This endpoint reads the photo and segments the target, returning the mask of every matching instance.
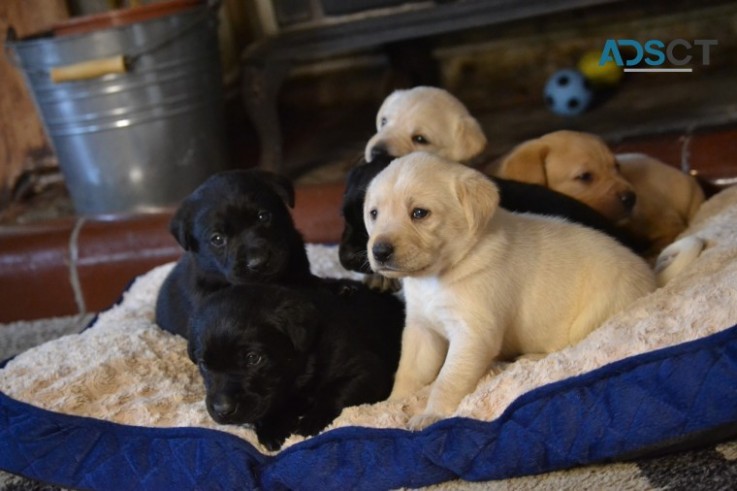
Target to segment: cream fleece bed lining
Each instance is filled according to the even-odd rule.
[[[204,388],[197,369],[187,357],[185,340],[161,330],[154,322],[154,308],[157,291],[172,266],[168,264],[154,269],[136,280],[117,305],[100,315],[92,327],[79,334],[62,337],[22,353],[0,370],[0,391],[15,399],[52,411],[138,426],[161,427],[204,427],[228,432],[248,441],[265,453],[250,428],[214,424],[207,413],[204,404]],[[488,421],[495,420],[518,396],[543,385],[587,372],[623,358],[707,336],[732,326],[737,320],[737,191],[736,187],[725,190],[705,203],[684,235],[697,235],[706,241],[707,247],[698,259],[681,275],[664,287],[637,301],[626,311],[616,315],[580,343],[537,361],[522,360],[509,364],[499,363],[461,403],[455,415]],[[402,404],[385,402],[346,409],[327,430],[345,426],[361,426],[377,428],[404,428],[409,416],[406,410],[424,402],[428,392],[426,388]],[[359,277],[345,272],[338,263],[336,246],[308,245],[307,250],[315,273],[324,276]],[[286,442],[285,449],[304,439],[293,435]]]

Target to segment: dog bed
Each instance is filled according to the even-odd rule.
[[[685,273],[609,320],[580,343],[541,359],[497,365],[461,403],[454,417],[415,433],[404,429],[411,410],[426,400],[427,388],[407,400],[348,408],[324,432],[314,438],[290,437],[279,453],[266,453],[248,427],[217,425],[208,417],[204,404],[204,388],[195,366],[187,358],[185,341],[158,328],[153,321],[156,292],[172,265],[161,266],[138,278],[115,307],[101,314],[85,332],[53,340],[17,356],[0,369],[0,469],[58,485],[90,489],[227,489],[242,488],[285,489],[379,489],[423,486],[452,479],[483,480],[508,478],[696,446],[737,435],[737,198],[737,187],[725,190],[705,203],[685,235],[698,235],[708,246]],[[317,275],[346,276],[338,264],[336,246],[308,245],[308,252]]]

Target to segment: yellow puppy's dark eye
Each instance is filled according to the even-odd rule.
[[[374,220],[375,220],[378,214],[378,211],[375,209],[371,209],[369,213],[371,219]]]
[[[213,233],[210,237],[210,243],[214,246],[220,248],[218,247],[222,247],[227,243],[226,239],[222,234],[218,233]]]
[[[413,135],[412,137],[412,141],[417,144],[424,145],[425,145],[430,143],[424,135],[418,135]]]
[[[426,209],[420,208],[414,208],[411,214],[412,220],[420,220],[426,218],[430,213],[430,211]]]
[[[584,172],[575,177],[577,178],[576,179],[585,183],[589,183],[593,181],[594,179],[594,175],[590,172]]]

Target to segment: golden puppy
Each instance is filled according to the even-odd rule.
[[[460,101],[444,89],[432,87],[421,86],[410,89],[393,91],[384,101],[377,114],[376,121],[377,133],[370,139],[365,148],[365,159],[370,162],[377,156],[401,156],[417,150],[427,151],[455,161],[468,161],[482,152],[487,141],[482,129]]]
[[[499,195],[495,184],[478,171],[421,151],[397,159],[371,182],[366,195],[364,216],[369,234],[368,249],[372,269],[390,278],[402,278],[407,310],[400,362],[390,399],[401,399],[432,382],[425,412],[411,417],[410,427],[419,428],[452,414],[463,397],[473,390],[494,359],[555,352],[582,339],[605,320],[655,288],[653,273],[643,260],[606,235],[556,218],[508,212],[498,207]]]
[[[642,254],[652,259],[686,228],[691,218],[704,200],[704,193],[694,178],[670,166],[643,154],[613,154],[602,140],[594,135],[570,131],[557,131],[521,144],[503,159],[495,173],[500,177],[541,184],[575,198],[594,208],[631,233],[647,242],[649,249]]]
[[[624,226],[634,233],[646,238],[650,244],[650,249],[645,255],[654,256],[674,241],[677,236],[685,229],[705,199],[704,192],[693,177],[677,169],[647,155],[634,153],[616,155],[622,175],[631,183],[638,197],[630,220]]]
[[[603,140],[594,135],[578,132],[563,130],[546,134],[539,138],[527,141],[517,146],[502,160],[496,173],[499,177],[543,185],[584,202],[615,223],[630,218],[637,198],[634,188],[620,173],[618,164],[613,154]]]

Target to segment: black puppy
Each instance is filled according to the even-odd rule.
[[[253,424],[259,440],[269,450],[279,449],[289,434],[314,435],[324,428],[348,406],[377,402],[386,399],[390,393],[399,358],[401,333],[404,321],[403,304],[396,297],[372,291],[358,282],[344,281],[353,287],[351,295],[340,295],[324,288],[300,289],[260,284],[233,286],[210,295],[194,313],[189,342],[190,355],[198,365],[206,387],[206,407],[212,418],[219,424]]]
[[[184,200],[171,221],[170,230],[185,252],[165,281],[159,293],[156,308],[156,321],[163,329],[186,337],[188,321],[194,309],[206,295],[228,286],[252,282],[277,282],[288,285],[309,286],[320,281],[311,274],[303,239],[295,227],[288,207],[294,207],[294,188],[289,180],[273,173],[257,170],[238,170],[219,173],[208,179]]]
[[[544,215],[560,216],[573,222],[588,226],[608,234],[635,252],[645,251],[646,245],[615,226],[602,215],[585,204],[568,196],[538,185],[492,177],[500,192],[500,206],[510,211],[534,213]],[[346,269],[367,274],[371,273],[366,251],[368,236],[363,219],[363,206],[366,190],[374,177],[391,163],[394,157],[386,155],[378,155],[373,161],[355,167],[348,173],[342,206],[342,212],[345,223],[339,247],[340,262]]]

